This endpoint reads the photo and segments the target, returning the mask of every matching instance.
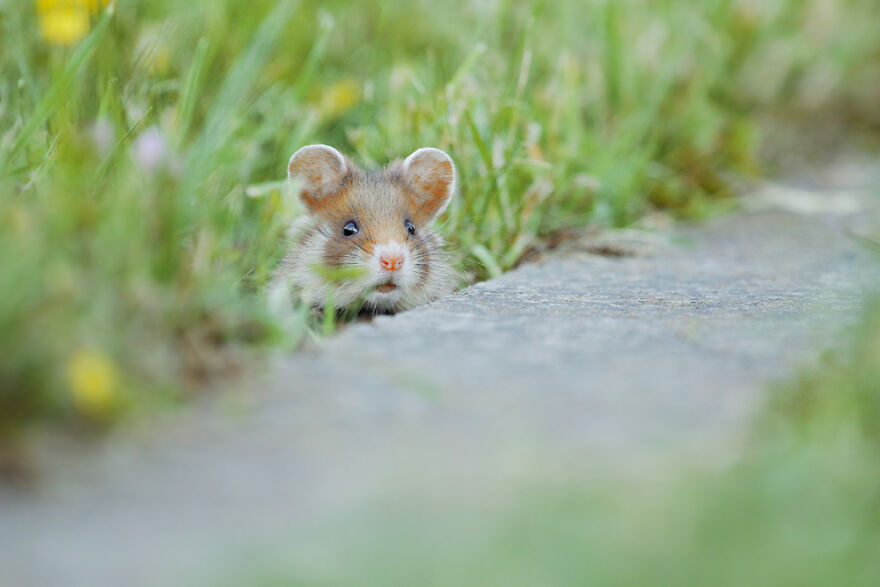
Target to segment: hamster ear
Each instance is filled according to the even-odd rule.
[[[437,217],[447,208],[455,189],[455,167],[450,157],[444,152],[435,148],[422,148],[415,151],[404,160],[402,168],[403,176],[407,182],[418,213],[425,216],[429,221]]]
[[[310,213],[315,213],[327,206],[332,196],[338,193],[348,172],[347,165],[344,157],[335,149],[326,145],[318,144],[303,147],[294,153],[289,162],[288,169],[288,176],[290,180],[296,179],[302,183],[300,198]]]

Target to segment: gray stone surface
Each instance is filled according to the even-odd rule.
[[[480,503],[503,498],[505,487],[523,479],[542,481],[608,466],[640,472],[663,455],[686,455],[708,465],[735,451],[765,395],[766,384],[787,374],[835,341],[838,333],[856,318],[865,294],[878,283],[875,261],[854,235],[871,225],[875,196],[856,173],[829,178],[844,190],[818,186],[765,189],[747,200],[747,212],[676,231],[601,235],[635,255],[612,257],[590,255],[596,238],[571,242],[534,263],[415,311],[351,326],[315,351],[284,358],[246,393],[230,392],[135,432],[122,433],[62,466],[33,492],[0,491],[0,585],[186,585],[281,541],[308,545],[312,534],[338,526],[346,517],[400,497],[428,509],[435,499]]]

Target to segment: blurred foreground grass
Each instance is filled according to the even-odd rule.
[[[512,267],[529,246],[552,230],[593,222],[622,225],[657,207],[698,216],[731,192],[728,175],[761,172],[755,157],[765,120],[837,119],[879,128],[880,30],[874,0],[788,0],[484,2],[451,0],[410,2],[137,0],[115,2],[44,0],[0,4],[0,431],[11,431],[31,421],[106,422],[141,406],[176,401],[207,377],[233,368],[264,344],[294,344],[306,329],[305,318],[283,328],[269,320],[258,294],[279,255],[282,231],[299,210],[280,184],[290,152],[311,141],[332,144],[368,163],[381,163],[429,144],[449,151],[460,168],[462,190],[443,225],[464,270],[478,279]]]

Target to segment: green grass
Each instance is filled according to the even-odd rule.
[[[650,478],[640,487],[598,479],[594,468],[592,477],[557,486],[514,487],[503,497],[511,502],[492,509],[433,504],[434,510],[408,509],[406,500],[367,516],[350,516],[345,527],[315,535],[309,545],[279,541],[233,564],[226,562],[202,584],[299,585],[522,585],[655,585],[682,586],[875,585],[880,568],[880,532],[877,513],[880,478],[875,467],[870,473],[861,469],[873,454],[849,450],[791,451],[757,456],[719,475],[686,473],[680,480]]]
[[[624,225],[657,208],[697,217],[731,194],[728,176],[761,172],[755,157],[764,120],[835,115],[877,126],[880,34],[873,0],[639,1],[411,2],[130,0],[94,21],[90,35],[73,47],[52,47],[42,38],[34,5],[0,4],[0,324],[0,430],[12,431],[31,421],[105,422],[143,407],[178,401],[208,378],[249,362],[268,345],[293,345],[305,329],[305,312],[281,327],[268,316],[259,294],[280,254],[282,233],[299,208],[280,186],[288,156],[311,141],[331,144],[369,164],[380,164],[429,144],[449,151],[460,169],[462,192],[442,223],[462,270],[475,280],[508,270],[532,244],[556,229],[593,223]],[[80,385],[99,389],[76,396],[73,372],[83,352],[93,358]],[[150,161],[150,148],[165,155]]]

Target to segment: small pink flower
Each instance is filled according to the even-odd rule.
[[[133,146],[133,154],[136,162],[146,173],[154,173],[167,164],[168,154],[168,144],[160,130],[154,126],[146,129],[139,135]]]

